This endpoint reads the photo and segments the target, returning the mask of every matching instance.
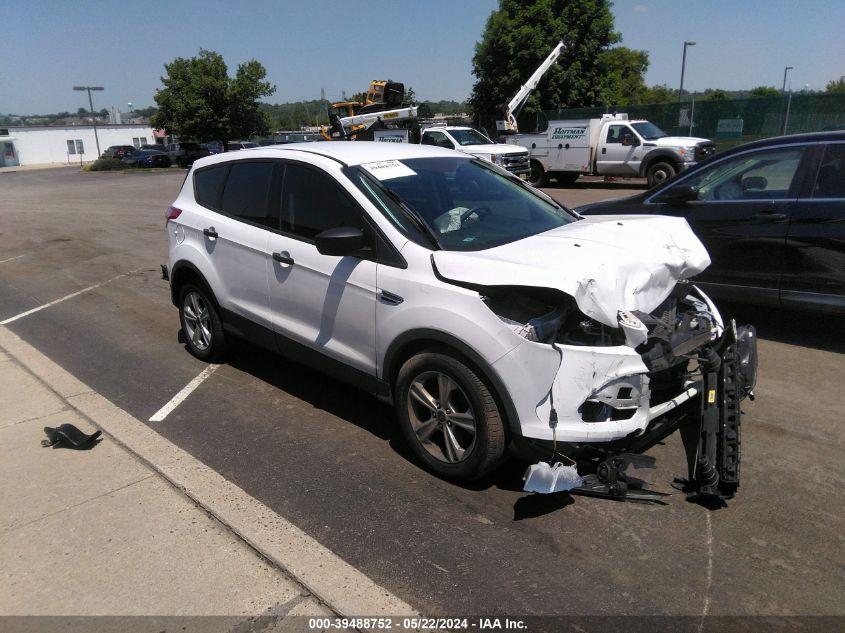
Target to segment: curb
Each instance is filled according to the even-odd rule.
[[[419,616],[418,612],[268,507],[180,448],[90,388],[5,327],[0,325],[0,348],[98,428],[110,436],[230,530],[259,554],[280,568],[338,615],[348,617]]]

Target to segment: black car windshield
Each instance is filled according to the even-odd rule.
[[[449,132],[461,147],[462,146],[484,144],[492,144],[493,141],[477,131],[472,129],[456,130],[449,130]]]
[[[468,157],[431,157],[402,160],[390,160],[364,164],[353,175],[353,181],[376,202],[383,212],[403,233],[408,234],[408,220],[396,203],[400,202],[412,211],[426,226],[427,232],[443,250],[477,251],[516,241],[576,221],[577,217],[513,177]]]
[[[654,140],[668,136],[668,135],[655,125],[649,122],[640,122],[631,124],[633,128],[637,131],[642,138],[646,140]]]

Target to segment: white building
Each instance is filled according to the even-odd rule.
[[[99,142],[100,154],[112,145],[132,145],[136,146],[156,143],[156,135],[150,125],[97,125],[95,130],[92,125],[84,125],[60,127],[56,126],[16,126],[0,127],[0,167],[7,166],[45,164],[71,164],[92,161],[98,158],[97,147],[97,138]]]

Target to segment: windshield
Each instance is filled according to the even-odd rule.
[[[639,134],[644,140],[654,140],[668,136],[668,135],[655,125],[649,122],[632,123],[631,125]]]
[[[578,219],[562,207],[536,193],[517,179],[473,159],[460,157],[433,157],[413,159],[383,161],[361,165],[356,184],[372,196],[380,197],[379,204],[386,216],[407,235],[406,221],[400,221],[396,212],[384,212],[390,207],[389,194],[367,186],[366,181],[372,177],[398,201],[413,212],[426,226],[427,231],[443,250],[477,251],[508,243],[570,223]]]
[[[449,130],[449,132],[461,147],[462,146],[484,144],[492,144],[493,141],[474,129],[467,129],[465,130]]]

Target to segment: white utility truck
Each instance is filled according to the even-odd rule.
[[[422,129],[419,135],[421,145],[430,145],[460,151],[495,164],[520,177],[526,178],[530,175],[529,152],[522,147],[501,143],[496,143],[474,128],[459,126],[430,126]],[[374,133],[374,140],[384,142],[409,142],[410,136],[408,130],[379,130]]]
[[[629,120],[627,114],[606,114],[600,118],[576,120],[549,120],[546,132],[535,134],[514,134],[506,137],[506,142],[527,149],[530,157],[530,182],[536,186],[543,186],[551,177],[564,184],[572,184],[581,174],[626,177],[646,177],[650,188],[715,153],[715,146],[711,141],[702,138],[670,136],[646,120]]]

